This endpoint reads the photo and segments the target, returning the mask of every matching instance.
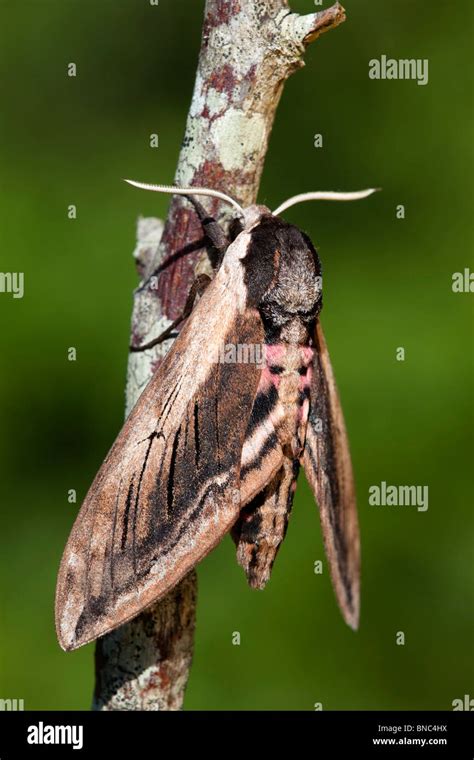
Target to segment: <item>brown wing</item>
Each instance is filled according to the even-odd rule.
[[[204,294],[185,327],[134,408],[89,490],[70,535],[59,571],[56,600],[56,622],[59,641],[64,649],[74,649],[122,624],[161,597],[216,545],[237,519],[241,508],[240,485],[241,454],[245,435],[261,372],[256,364],[228,364],[216,362],[217,350],[227,343],[260,344],[263,340],[263,329],[258,313],[245,309],[245,290],[238,261],[221,269]],[[253,475],[249,493],[264,487],[274,472],[275,464],[273,459],[267,468],[264,463]]]
[[[346,622],[354,629],[358,627],[359,611],[360,546],[354,482],[348,441],[340,401],[322,329],[319,323],[316,330],[313,372],[310,393],[310,407],[303,463],[307,477],[318,503],[325,546],[337,599]]]

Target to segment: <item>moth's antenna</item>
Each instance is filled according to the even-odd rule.
[[[131,185],[141,189],[180,195],[200,195],[214,197],[224,201],[234,206],[238,211],[240,215],[244,216],[244,209],[231,197],[219,191],[201,187],[179,187],[164,185],[150,184],[139,182],[133,180],[125,179],[124,181]]]
[[[311,200],[346,201],[353,201],[363,199],[380,190],[380,188],[373,188],[364,190],[352,192],[338,192],[330,191],[310,192],[297,195],[290,198],[281,204],[278,208],[273,211],[273,215],[278,215],[290,207],[298,203]]]

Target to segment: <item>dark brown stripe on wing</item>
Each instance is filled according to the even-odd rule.
[[[241,468],[241,479],[242,479],[251,472],[257,469],[259,469],[265,457],[279,445],[277,437],[275,433],[271,433],[268,437],[255,458]]]
[[[127,542],[128,533],[129,517],[130,510],[133,496],[134,483],[135,473],[133,473],[131,481],[128,489],[123,519],[121,546],[122,551],[124,550]]]
[[[176,462],[181,432],[181,425],[176,432],[173,442],[167,486],[167,514],[168,516],[172,513],[174,494],[174,485]]]
[[[251,416],[247,430],[247,439],[254,431],[270,414],[276,405],[278,400],[278,391],[274,385],[269,385],[267,390],[259,392],[256,397],[254,403]]]

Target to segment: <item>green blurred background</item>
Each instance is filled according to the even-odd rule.
[[[325,709],[450,709],[453,700],[473,691],[472,320],[472,294],[451,292],[452,273],[473,265],[471,228],[472,172],[471,5],[417,0],[346,0],[348,22],[312,45],[306,56],[307,67],[289,79],[277,114],[259,198],[271,206],[299,191],[383,186],[383,193],[359,204],[302,204],[286,216],[307,231],[319,249],[325,271],[324,325],[343,400],[357,481],[363,556],[361,627],[355,634],[345,626],[336,606],[326,564],[322,575],[313,574],[314,561],[324,558],[317,511],[306,483],[301,479],[288,534],[265,592],[248,590],[228,538],[201,564],[195,657],[185,703],[187,709],[311,709],[320,701]],[[169,199],[132,190],[119,180],[124,176],[169,184],[173,177],[194,80],[204,1],[164,0],[155,8],[146,0],[0,0],[0,75],[2,88],[0,270],[26,273],[24,299],[0,293],[1,345],[1,555],[0,698],[24,698],[26,709],[88,709],[93,686],[93,646],[65,655],[56,644],[53,619],[55,577],[62,549],[79,504],[68,504],[67,489],[76,488],[80,502],[122,422],[131,297],[137,279],[131,257],[138,214],[165,216]],[[370,81],[367,61],[381,55],[429,59],[429,86],[410,81]],[[411,507],[375,507],[368,504],[368,487],[381,483],[429,485],[429,511],[422,513]],[[313,12],[310,0],[294,0],[293,10]],[[78,219],[67,220],[67,205],[77,204]],[[76,346],[79,360],[67,362],[67,347]],[[76,61],[78,77],[66,77],[66,66]],[[313,148],[314,133],[323,133],[324,148]],[[159,133],[159,149],[148,147],[151,132]],[[405,204],[406,220],[396,220],[396,205]],[[395,644],[398,630],[406,633],[405,647]],[[395,351],[404,346],[406,361],[396,362]],[[233,631],[241,632],[241,646],[232,646]]]

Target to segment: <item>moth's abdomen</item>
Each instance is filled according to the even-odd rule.
[[[244,508],[234,528],[233,537],[237,544],[237,559],[246,572],[250,586],[262,589],[269,578],[273,563],[286,531],[294,493],[301,455],[304,449],[306,429],[309,412],[309,390],[311,381],[313,349],[308,346],[280,343],[265,346],[265,365],[261,377],[242,454],[242,471],[247,479],[241,493],[244,497]],[[266,488],[253,496],[251,501],[247,503],[244,494],[248,493],[248,478],[257,477],[259,465],[268,455],[269,450],[280,453],[280,465]]]
[[[288,454],[291,458],[299,458],[303,450],[306,426],[309,413],[309,392],[311,380],[313,349],[308,346],[297,346],[282,343],[266,347],[266,366],[262,374],[261,385],[275,388],[276,403],[270,414],[277,433],[278,439],[285,452],[289,449]]]
[[[232,535],[237,545],[237,560],[244,570],[249,584],[252,588],[263,589],[268,582],[276,555],[285,536],[291,511],[299,465],[299,461],[285,458],[282,466],[267,487],[254,498],[242,511],[240,517],[233,530]]]

